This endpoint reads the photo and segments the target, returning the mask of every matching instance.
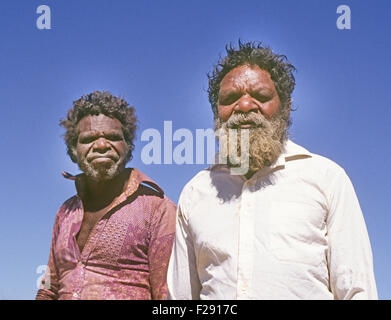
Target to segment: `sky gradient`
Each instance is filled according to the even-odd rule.
[[[380,299],[391,299],[390,257],[389,253],[391,214],[391,172],[387,166],[391,157],[390,142],[391,92],[390,88],[391,24],[389,17],[390,1],[279,0],[235,1],[161,1],[55,0],[37,1],[7,0],[0,3],[1,17],[0,84],[2,117],[0,123],[2,157],[0,163],[2,169],[0,247],[1,256],[0,299],[33,299],[36,293],[37,267],[47,263],[54,216],[59,206],[75,192],[73,183],[61,177],[62,170],[78,174],[78,168],[67,156],[59,121],[79,96],[95,90],[106,90],[123,97],[136,108],[139,126],[133,159],[127,166],[136,167],[157,181],[173,201],[177,202],[181,190],[188,180],[208,165],[145,165],[139,155],[146,143],[140,141],[141,133],[148,128],[155,128],[163,134],[163,120],[172,121],[173,129],[187,128],[191,131],[213,127],[213,118],[207,95],[207,75],[224,51],[225,44],[239,40],[260,40],[278,53],[285,54],[297,70],[293,102],[296,111],[292,113],[291,139],[311,151],[332,159],[344,168],[353,182],[367,225],[373,251],[376,280]],[[51,7],[52,30],[38,30],[36,26],[36,9],[41,3]],[[342,4],[350,5],[352,30],[337,30],[337,7]]]

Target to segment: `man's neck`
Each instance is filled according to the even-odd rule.
[[[86,194],[84,199],[85,205],[87,210],[96,211],[108,205],[125,190],[129,176],[125,169],[111,180],[97,181],[86,177]]]

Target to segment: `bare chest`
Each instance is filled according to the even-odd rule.
[[[101,209],[101,210],[93,212],[89,211],[85,211],[84,214],[82,224],[79,232],[77,235],[77,243],[79,247],[81,253],[87,241],[90,234],[94,227],[101,218],[108,212],[107,208],[105,208]]]

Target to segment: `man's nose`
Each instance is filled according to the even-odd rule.
[[[105,153],[106,151],[110,150],[111,147],[107,140],[105,138],[101,137],[102,138],[97,139],[94,144],[93,147],[93,151],[101,153]]]
[[[237,113],[242,113],[257,112],[259,111],[259,107],[254,101],[250,95],[246,94],[241,97],[238,102],[234,108],[234,112]]]

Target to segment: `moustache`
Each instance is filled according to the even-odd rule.
[[[233,114],[225,123],[225,127],[231,129],[236,129],[240,128],[241,125],[249,125],[251,129],[252,128],[265,128],[270,127],[270,121],[265,118],[261,113],[236,113],[238,114]]]

